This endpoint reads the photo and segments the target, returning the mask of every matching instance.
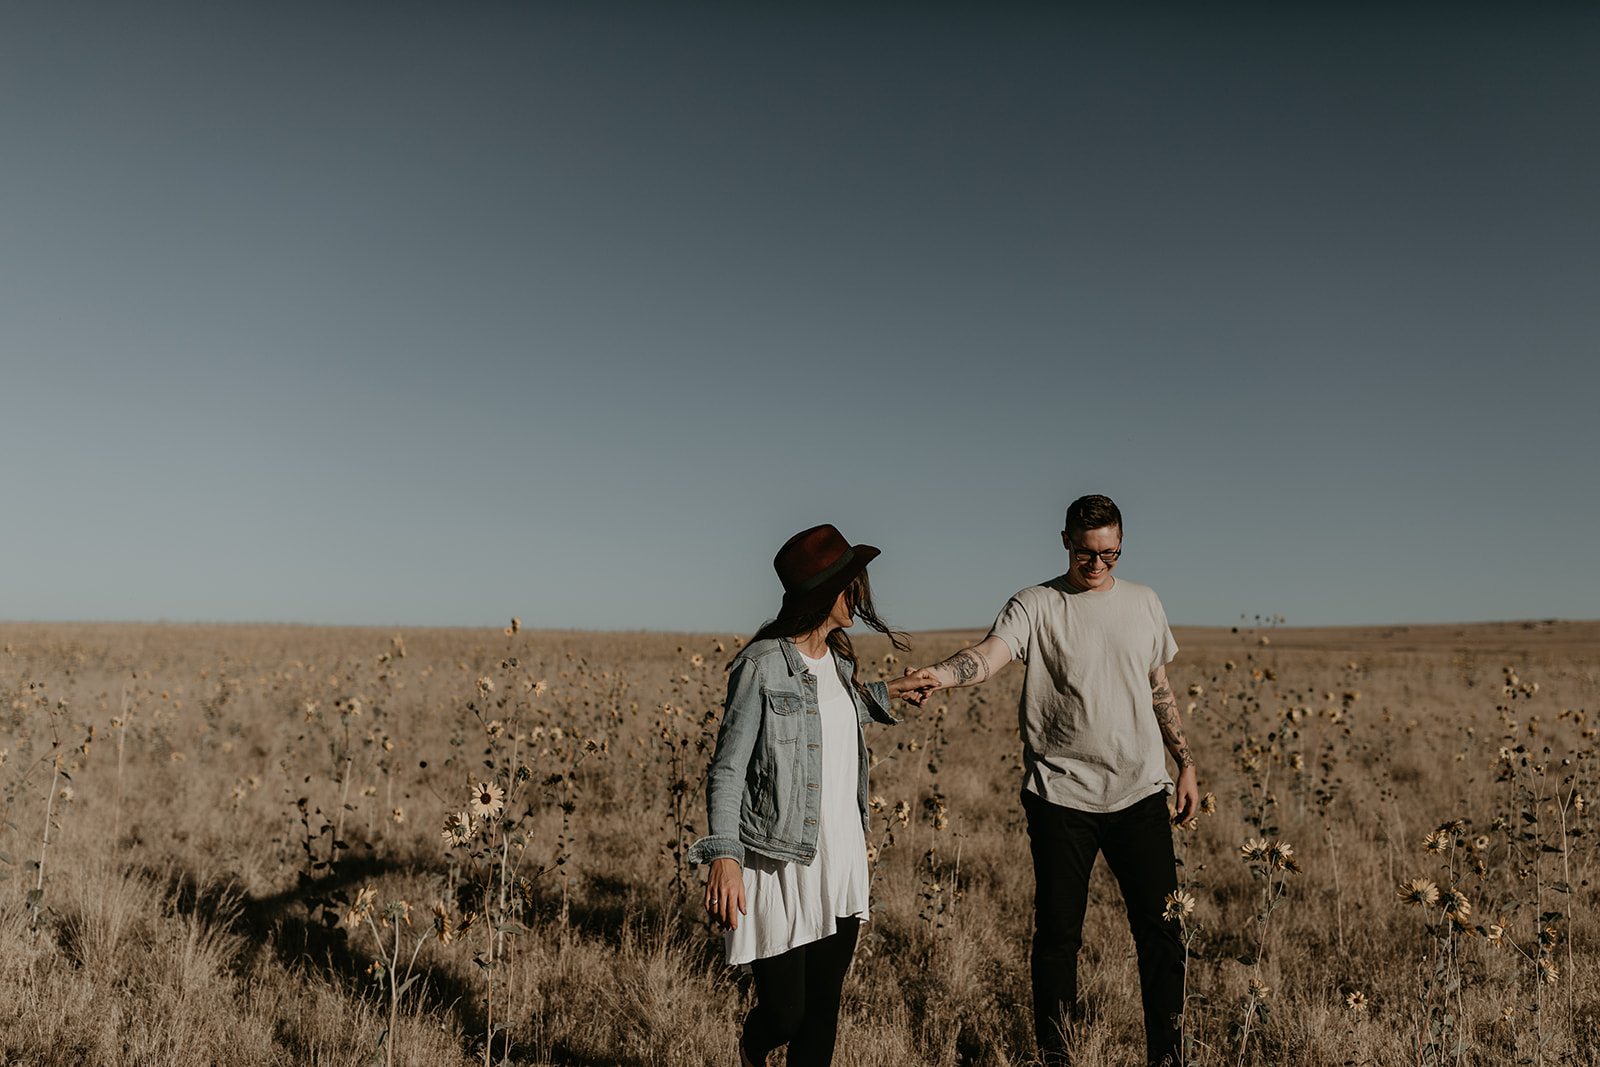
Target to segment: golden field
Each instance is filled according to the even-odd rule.
[[[699,874],[677,858],[705,828],[703,781],[735,636],[233,626],[0,624],[0,805],[0,1064],[729,1064],[750,992],[696,906]],[[1177,630],[1182,651],[1170,672],[1215,810],[1176,835],[1192,910],[1178,918],[1190,947],[1189,1059],[1200,1064],[1590,1064],[1600,1060],[1594,734],[1600,704],[1600,622],[1376,628]],[[1020,804],[1015,665],[984,687],[940,694],[897,727],[871,727],[875,912],[848,980],[837,1064],[1027,1064],[1033,1055],[1028,985],[1032,876]],[[1097,868],[1080,974],[1089,1018],[1075,1038],[1079,1065],[1141,1064],[1137,975],[1115,885]],[[982,633],[917,634],[910,663],[935,662]],[[882,638],[857,639],[868,676],[901,671]]]

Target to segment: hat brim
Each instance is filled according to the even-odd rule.
[[[881,554],[877,547],[863,544],[851,546],[852,555],[839,570],[830,575],[816,586],[801,593],[785,593],[778,618],[786,618],[819,612],[830,608],[840,593],[844,591],[867,566],[871,561]]]

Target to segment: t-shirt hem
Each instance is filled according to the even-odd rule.
[[[1125,799],[1109,804],[1087,802],[1080,799],[1063,800],[1054,798],[1047,793],[1034,788],[1032,775],[1024,778],[1023,789],[1048,802],[1061,807],[1100,814],[1107,814],[1122,811],[1158,793],[1175,794],[1176,785],[1170,781],[1152,783],[1149,787],[1134,792]]]
[[[792,950],[821,940],[838,932],[838,919],[843,918],[858,918],[864,923],[871,921],[870,906],[863,905],[842,915],[828,917],[825,930],[817,931],[805,931],[782,946],[762,953],[758,949],[747,955],[743,952],[735,953],[731,951],[731,945],[725,946],[725,957],[727,966],[745,966],[756,960],[776,957]],[[731,930],[726,936],[731,940],[735,932]]]

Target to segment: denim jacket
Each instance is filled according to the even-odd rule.
[[[731,666],[723,719],[707,778],[709,834],[695,842],[685,858],[694,865],[729,856],[744,866],[746,850],[780,860],[809,865],[816,853],[821,771],[821,725],[817,701],[817,683],[789,638],[755,641],[738,655]],[[858,725],[874,720],[892,725],[899,722],[890,712],[887,686],[882,682],[867,683],[868,700],[850,683],[853,673],[847,663],[838,660],[841,679],[856,705]],[[864,740],[858,727],[858,800],[864,832],[868,828],[868,759]]]

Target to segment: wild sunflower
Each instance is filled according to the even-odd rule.
[[[1250,838],[1240,848],[1241,858],[1248,862],[1256,862],[1266,859],[1270,848],[1269,842],[1261,838]]]
[[[1464,923],[1471,913],[1471,906],[1465,895],[1458,890],[1453,889],[1444,894],[1441,903],[1441,908],[1447,916],[1459,924]]]
[[[1179,920],[1189,915],[1194,911],[1196,904],[1195,898],[1183,889],[1178,889],[1166,895],[1165,900],[1166,906],[1163,917],[1167,921]]]
[[[1350,1011],[1360,1014],[1365,1014],[1369,1006],[1369,999],[1360,991],[1353,991],[1345,997],[1345,1002]]]
[[[356,899],[347,911],[343,919],[344,925],[351,929],[356,929],[368,916],[376,897],[376,887],[369,886],[358,891]]]
[[[468,807],[471,814],[481,819],[491,818],[499,813],[503,806],[504,791],[500,786],[491,782],[473,784]]]
[[[1435,883],[1425,878],[1418,878],[1407,882],[1401,882],[1398,888],[1397,895],[1402,902],[1413,905],[1431,905],[1439,901],[1439,891]]]
[[[441,835],[448,847],[454,847],[466,844],[473,837],[474,829],[471,815],[465,812],[446,814],[444,826]]]

